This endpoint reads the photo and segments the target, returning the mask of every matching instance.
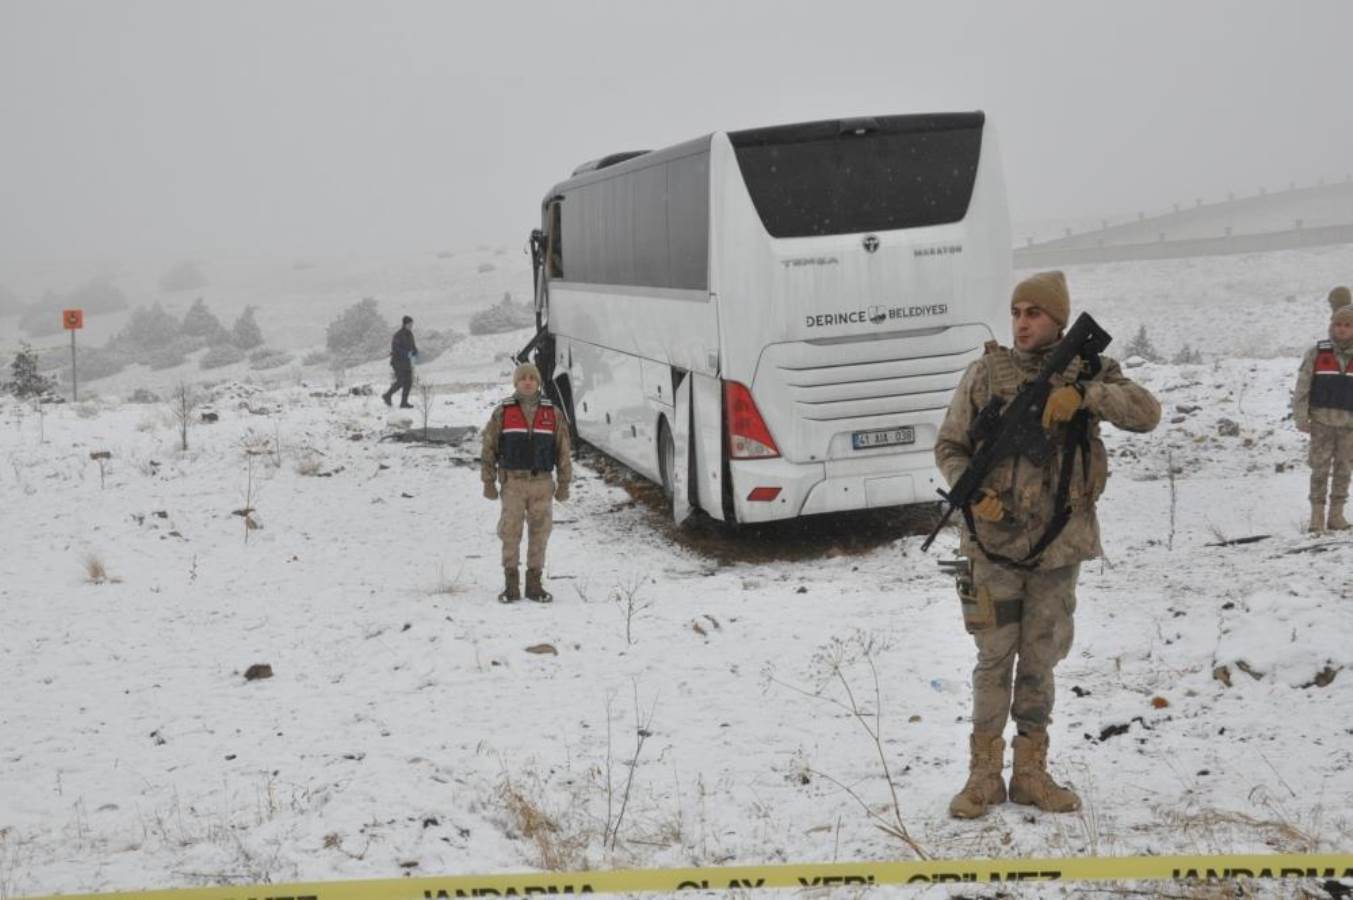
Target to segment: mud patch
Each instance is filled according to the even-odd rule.
[[[616,508],[634,507],[653,534],[721,565],[742,563],[757,564],[862,555],[904,537],[928,534],[940,516],[939,503],[810,516],[773,523],[729,525],[698,511],[681,527],[672,522],[669,504],[660,486],[591,447],[580,444],[576,461],[599,474],[606,484],[623,489],[630,499]]]

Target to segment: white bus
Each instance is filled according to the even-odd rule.
[[[531,346],[543,378],[580,438],[664,487],[679,522],[695,507],[725,522],[754,523],[813,514],[934,501],[941,482],[931,451],[943,413],[964,369],[1006,325],[1011,259],[1010,227],[996,138],[983,112],[968,112],[834,120],[716,133],[658,151],[615,154],[581,166],[549,191],[542,204],[542,228],[534,234],[538,333]]]

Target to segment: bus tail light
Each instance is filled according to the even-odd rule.
[[[726,422],[730,455],[734,459],[746,459],[779,457],[780,453],[747,387],[739,382],[725,381],[724,385]]]
[[[747,500],[753,502],[769,502],[774,500],[782,492],[780,487],[759,486],[753,489],[747,496]]]

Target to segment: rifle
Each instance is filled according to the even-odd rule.
[[[1051,377],[1062,372],[1078,357],[1085,359],[1093,373],[1099,370],[1099,355],[1113,340],[1088,313],[1081,313],[1044,362],[1037,377],[1023,387],[1009,403],[994,397],[979,413],[972,430],[975,449],[966,469],[949,491],[938,490],[946,505],[945,513],[920,547],[925,552],[956,509],[965,509],[977,498],[990,471],[1008,456],[1022,455],[1041,467],[1055,450],[1042,426],[1041,415],[1051,389]]]

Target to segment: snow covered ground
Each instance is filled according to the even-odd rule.
[[[1353,247],[1249,257],[1093,266],[1068,270],[1073,296],[1124,344],[1142,323],[1167,358],[1186,343],[1205,352],[1205,363],[1130,368],[1162,401],[1166,417],[1154,435],[1107,433],[1113,472],[1101,511],[1107,558],[1083,566],[1075,648],[1060,669],[1052,755],[1054,772],[1081,790],[1084,811],[1059,817],[1008,804],[975,823],[947,819],[946,802],[965,778],[971,649],[952,588],[934,562],[953,553],[953,533],[921,555],[923,515],[841,518],[811,529],[762,529],[733,541],[673,533],[647,492],[585,455],[570,503],[558,505],[547,573],[555,604],[500,606],[496,505],[480,498],[474,439],[454,447],[382,441],[401,420],[353,385],[386,383],[383,363],[344,374],[293,368],[264,381],[242,370],[202,391],[218,422],[191,426],[185,453],[168,405],[127,403],[132,387],[161,387],[197,371],[133,371],[89,387],[98,397],[43,410],[0,399],[0,511],[0,895],[568,868],[911,858],[902,844],[873,826],[870,813],[894,819],[880,747],[909,833],[932,856],[1346,852],[1353,842],[1353,535],[1305,535],[1305,443],[1286,416],[1297,355],[1326,328],[1328,286],[1353,280]],[[310,332],[284,298],[258,317],[287,316],[295,350],[319,344],[323,323],[368,292],[391,318],[420,296],[419,321],[442,329],[500,295],[500,284],[457,306],[445,280],[387,264],[365,268],[369,291],[345,276],[312,293]],[[435,388],[430,426],[482,425],[528,332],[469,339],[417,373]],[[846,687],[882,738],[877,746],[850,710]],[[266,296],[262,274],[237,294]],[[246,679],[254,664],[271,666],[271,678]],[[528,294],[525,268],[507,290]]]

